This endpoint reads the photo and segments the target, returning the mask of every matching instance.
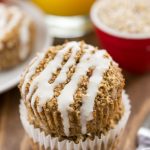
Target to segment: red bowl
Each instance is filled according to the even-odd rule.
[[[106,49],[113,58],[115,61],[119,63],[121,67],[131,72],[140,73],[147,72],[145,71],[150,71],[150,35],[146,34],[135,34],[123,33],[110,28],[103,23],[101,21],[98,15],[98,9],[99,1],[97,1],[93,6],[91,10],[91,19],[94,25],[95,29],[98,39],[101,44],[102,47]]]

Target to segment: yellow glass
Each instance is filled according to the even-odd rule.
[[[95,0],[31,0],[35,3],[47,13],[50,14],[61,16],[71,16],[80,15],[84,15],[88,14],[91,6]]]

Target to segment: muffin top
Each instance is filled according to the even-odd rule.
[[[28,116],[30,123],[37,127],[41,128],[47,134],[64,139],[68,138],[77,142],[81,139],[84,139],[88,137],[101,136],[102,132],[104,134],[117,123],[123,114],[122,95],[122,90],[124,86],[124,80],[118,65],[116,64],[105,50],[99,50],[96,48],[83,42],[76,42],[72,41],[59,46],[50,47],[45,53],[41,53],[36,56],[25,71],[21,78],[19,87],[22,95],[22,99],[26,105],[28,112]]]
[[[112,4],[112,0],[102,0],[98,3],[99,7],[98,14],[100,20],[105,24],[113,29],[126,33],[140,34],[141,33],[150,33],[150,14],[149,16],[150,10],[150,4],[149,0],[114,0]]]
[[[19,8],[15,6],[8,6],[4,4],[0,4],[0,52],[4,50],[6,50],[10,48],[15,47],[13,46],[19,43],[17,43],[18,39],[20,41],[21,49],[22,49],[21,52],[20,57],[23,59],[25,56],[24,52],[28,50],[25,50],[29,48],[25,47],[25,46],[29,41],[30,37],[29,36],[30,29],[29,27],[32,21],[31,17],[29,16],[23,11]]]

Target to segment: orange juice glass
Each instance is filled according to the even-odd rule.
[[[47,14],[46,21],[49,26],[51,34],[52,34],[56,37],[59,37],[66,38],[82,36],[83,35],[91,30],[91,24],[90,24],[88,16],[90,9],[91,6],[95,0],[31,0],[42,9],[43,9],[46,14]]]

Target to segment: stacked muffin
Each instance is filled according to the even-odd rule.
[[[31,18],[25,13],[21,10],[15,6],[7,6],[3,4],[0,4],[0,61],[0,70],[9,68],[18,64],[22,61],[26,59],[31,52],[33,44],[34,38],[34,32],[35,28]]]
[[[124,79],[118,66],[105,50],[99,50],[96,48],[83,42],[69,42],[59,46],[51,47],[46,52],[37,55],[30,64],[22,76],[19,87],[21,92],[22,98],[20,107],[21,119],[24,127],[33,141],[37,143],[38,147],[45,149],[96,149],[113,149],[115,146],[121,130],[125,127],[130,111],[127,95],[123,93],[124,83]]]

